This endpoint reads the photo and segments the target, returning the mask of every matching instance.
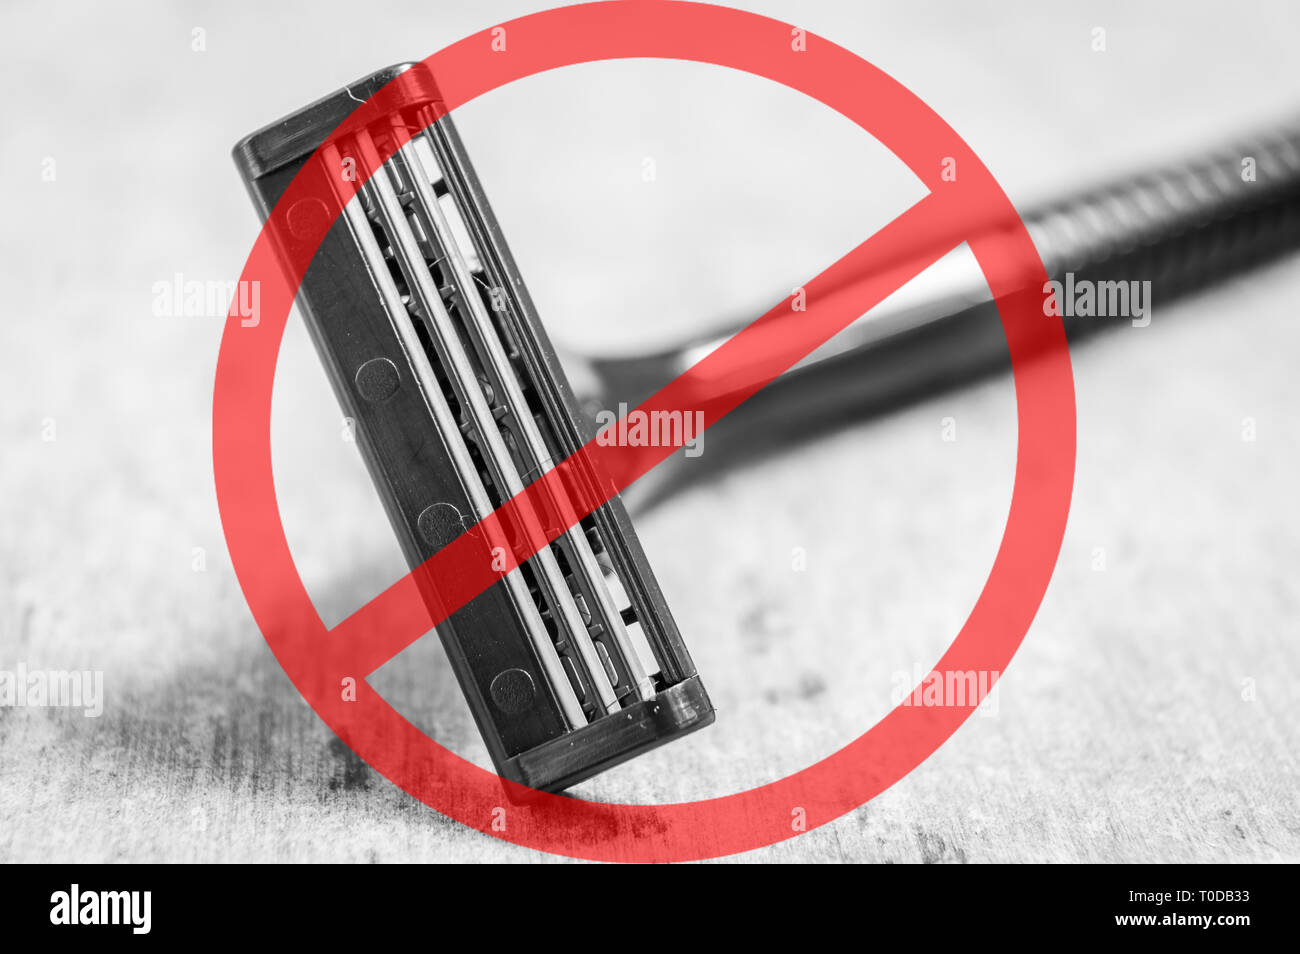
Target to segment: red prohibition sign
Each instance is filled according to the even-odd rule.
[[[885,143],[930,190],[927,196],[804,286],[806,309],[793,322],[788,298],[641,405],[641,411],[679,407],[696,384],[743,368],[754,384],[710,403],[705,422],[712,423],[964,240],[975,254],[997,303],[1013,364],[1018,426],[1017,460],[1009,518],[989,578],[966,622],[934,669],[1005,671],[1040,605],[1058,556],[1070,503],[1075,457],[1074,384],[1061,320],[1042,314],[1044,268],[1011,203],[971,149],[927,106],[892,78],[838,45],[765,17],[713,5],[622,0],[545,10],[465,38],[423,61],[439,82],[445,113],[506,83],[562,66],[610,59],[659,58],[711,63],[769,78],[821,101]],[[216,374],[213,417],[214,472],[223,528],[240,585],[261,632],[293,683],[328,726],[376,771],[438,811],[484,833],[548,852],[597,860],[654,861],[702,859],[751,850],[821,826],[871,799],[910,772],[949,738],[977,706],[898,707],[846,747],[795,774],[747,791],[696,802],[655,805],[609,804],[538,793],[530,805],[510,805],[502,826],[503,782],[423,734],[372,689],[365,678],[436,624],[409,574],[332,630],[325,628],[296,570],[280,519],[271,470],[270,407],[278,351],[294,295],[313,254],[342,206],[317,163],[309,163],[289,187],[256,240],[240,279],[261,282],[262,315],[252,327],[232,312],[225,327]],[[673,448],[602,447],[593,442],[523,491],[540,507],[581,459],[606,480],[565,519],[575,521],[665,458]],[[466,533],[417,570],[459,581],[443,597],[449,615],[500,576],[464,570],[473,545]],[[326,205],[293,261],[281,263],[269,237],[287,225],[289,209]],[[403,99],[410,71],[385,86],[336,129],[327,145],[374,120]],[[356,680],[355,701],[346,701],[340,687],[347,676]],[[514,556],[523,560],[546,542],[536,538]],[[375,168],[358,168],[352,190],[359,189]],[[955,161],[957,181],[944,181],[940,172]],[[486,519],[497,520],[519,504],[515,499]],[[376,159],[381,163],[401,144],[393,141]],[[506,52],[492,46],[503,28]]]

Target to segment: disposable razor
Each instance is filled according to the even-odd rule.
[[[394,112],[316,158],[335,171],[349,158],[370,157],[396,128],[415,134],[362,190],[330,231],[302,285],[298,301],[345,412],[357,421],[360,445],[409,561],[415,566],[591,437],[593,409],[637,403],[726,339],[707,336],[655,354],[615,359],[566,355],[577,397],[538,318],[450,117],[440,116],[433,78],[421,77],[418,92]],[[622,502],[615,496],[437,628],[500,775],[536,788],[555,791],[714,720],[713,710],[638,544]],[[1250,138],[1021,213],[1051,279],[1148,280],[1162,301],[1300,245],[1300,124],[1292,121]],[[711,430],[708,465],[656,470],[636,485],[643,503],[658,503],[674,486],[776,447],[789,447],[834,424],[867,415],[1009,367],[1000,317],[977,262],[960,248],[769,385]],[[235,150],[236,161],[264,218],[330,131],[407,66],[374,74],[248,137]],[[1067,321],[1071,342],[1129,321]],[[730,384],[698,380],[692,399],[705,406]]]
[[[328,180],[339,183],[343,212],[330,228],[305,275],[296,299],[344,413],[356,422],[357,442],[410,566],[417,568],[592,439],[594,427],[578,406],[450,116],[441,116],[434,78],[420,74],[396,108],[344,137],[326,140],[363,100],[412,67],[404,65],[377,72],[243,139],[233,151],[236,162],[263,220],[307,162],[323,163]],[[568,527],[435,627],[499,776],[535,789],[555,792],[714,721],[714,711],[619,498],[614,496]],[[349,166],[375,168],[387,145],[402,143],[353,196],[341,186]],[[439,605],[438,579],[422,580],[431,609]],[[526,524],[547,518],[525,507],[515,515]],[[551,500],[546,513],[565,513],[566,501]]]

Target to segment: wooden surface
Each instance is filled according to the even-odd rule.
[[[54,710],[0,710],[0,860],[549,861],[449,822],[375,775],[333,739],[282,674],[251,620],[226,557],[212,488],[209,419],[219,319],[152,314],[155,281],[234,278],[257,227],[227,154],[238,136],[356,77],[527,10],[526,4],[462,4],[378,13],[372,23],[304,3],[269,23],[259,5],[152,5],[129,21],[98,7],[28,4],[1,13],[10,138],[0,161],[10,188],[0,267],[11,302],[0,330],[4,463],[0,478],[0,668],[103,669],[107,701],[100,719]],[[1080,447],[1074,505],[1057,572],[1035,624],[991,705],[903,782],[838,822],[744,860],[970,861],[1254,861],[1300,857],[1297,785],[1300,513],[1295,501],[1299,261],[1293,257],[1190,300],[1155,306],[1151,326],[1111,334],[1075,354]],[[1011,382],[999,380],[920,404],[684,492],[638,520],[644,543],[720,712],[716,726],[585,784],[577,794],[620,802],[678,801],[750,788],[835,751],[885,713],[900,675],[936,660],[971,608],[994,557],[1010,496],[1016,430]],[[494,93],[462,111],[461,126],[547,323],[569,347],[630,351],[760,309],[903,209],[920,189],[880,145],[815,104],[756,79],[698,65],[627,63],[575,67]],[[1177,3],[1048,10],[1027,1],[1013,4],[761,5],[757,8],[838,40],[908,84],[964,136],[1019,205],[1300,108],[1300,74],[1290,49],[1300,12],[1289,4],[1241,4],[1207,15]],[[403,570],[301,326],[293,321],[284,346],[273,422],[278,490],[298,564],[327,623],[343,618]],[[376,684],[406,714],[458,753],[487,761],[432,636],[382,670]],[[1107,29],[1107,52],[1089,49],[1096,25]],[[206,52],[191,51],[192,28],[205,28]],[[45,156],[58,162],[54,183],[39,177]],[[941,439],[945,417],[956,419],[957,441]]]

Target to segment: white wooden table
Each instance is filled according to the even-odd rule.
[[[102,669],[107,699],[100,719],[54,710],[0,710],[0,860],[545,860],[447,821],[374,774],[338,744],[288,683],[253,625],[224,552],[211,475],[209,416],[220,319],[153,314],[154,282],[233,279],[257,229],[227,152],[238,136],[388,62],[416,57],[530,7],[529,3],[440,5],[380,14],[369,25],[306,3],[273,22],[262,5],[158,5],[130,22],[97,7],[29,4],[4,11],[7,210],[0,269],[10,300],[0,332],[4,461],[0,482],[0,668]],[[1300,853],[1297,795],[1300,511],[1295,502],[1299,261],[1294,257],[1179,304],[1155,302],[1152,325],[1107,336],[1075,354],[1080,436],[1075,501],[1054,584],[988,715],[978,714],[917,771],[870,804],[811,834],[743,857],[753,860],[974,861],[1295,860]],[[806,449],[686,491],[639,521],[645,545],[720,712],[716,726],[583,785],[578,794],[615,801],[682,801],[756,785],[835,751],[886,712],[899,677],[936,660],[969,611],[991,564],[1009,502],[1016,433],[1011,382],[994,381],[844,430]],[[703,66],[635,62],[578,67],[499,91],[463,110],[461,126],[548,325],[568,345],[631,350],[768,304],[901,210],[920,188],[882,147],[821,107],[763,81]],[[1182,150],[1300,105],[1300,69],[1287,45],[1300,27],[1300,10],[1286,3],[1233,5],[1230,17],[1172,3],[1061,12],[1025,0],[1009,4],[756,4],[858,51],[917,92],[968,140],[1019,204]],[[403,570],[300,324],[286,338],[275,404],[276,483],[299,566],[326,620],[341,619]],[[377,684],[405,713],[458,752],[486,764],[467,713],[431,635],[380,673]],[[941,439],[944,417],[956,419],[958,440]],[[1106,52],[1091,50],[1096,26],[1106,29]],[[44,158],[55,159],[56,180],[41,181]]]

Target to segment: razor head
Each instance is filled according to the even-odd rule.
[[[386,151],[393,154],[343,207],[307,269],[296,299],[344,412],[356,422],[357,441],[409,564],[415,569],[462,534],[495,525],[483,519],[593,439],[593,425],[580,411],[450,117],[443,116],[436,84],[423,66],[401,65],[373,74],[243,139],[234,150],[235,161],[264,221],[296,175],[312,162],[340,186],[351,169],[372,168]],[[537,790],[557,791],[714,720],[710,703],[619,499],[614,495],[551,539],[436,627],[499,775]],[[335,128],[376,91],[409,69],[400,104],[345,136],[329,139]],[[535,536],[548,519],[570,510],[568,501],[550,498],[542,508],[516,510],[519,533]],[[418,579],[432,611],[439,605],[439,579]],[[512,546],[511,539],[487,539],[483,547]]]

